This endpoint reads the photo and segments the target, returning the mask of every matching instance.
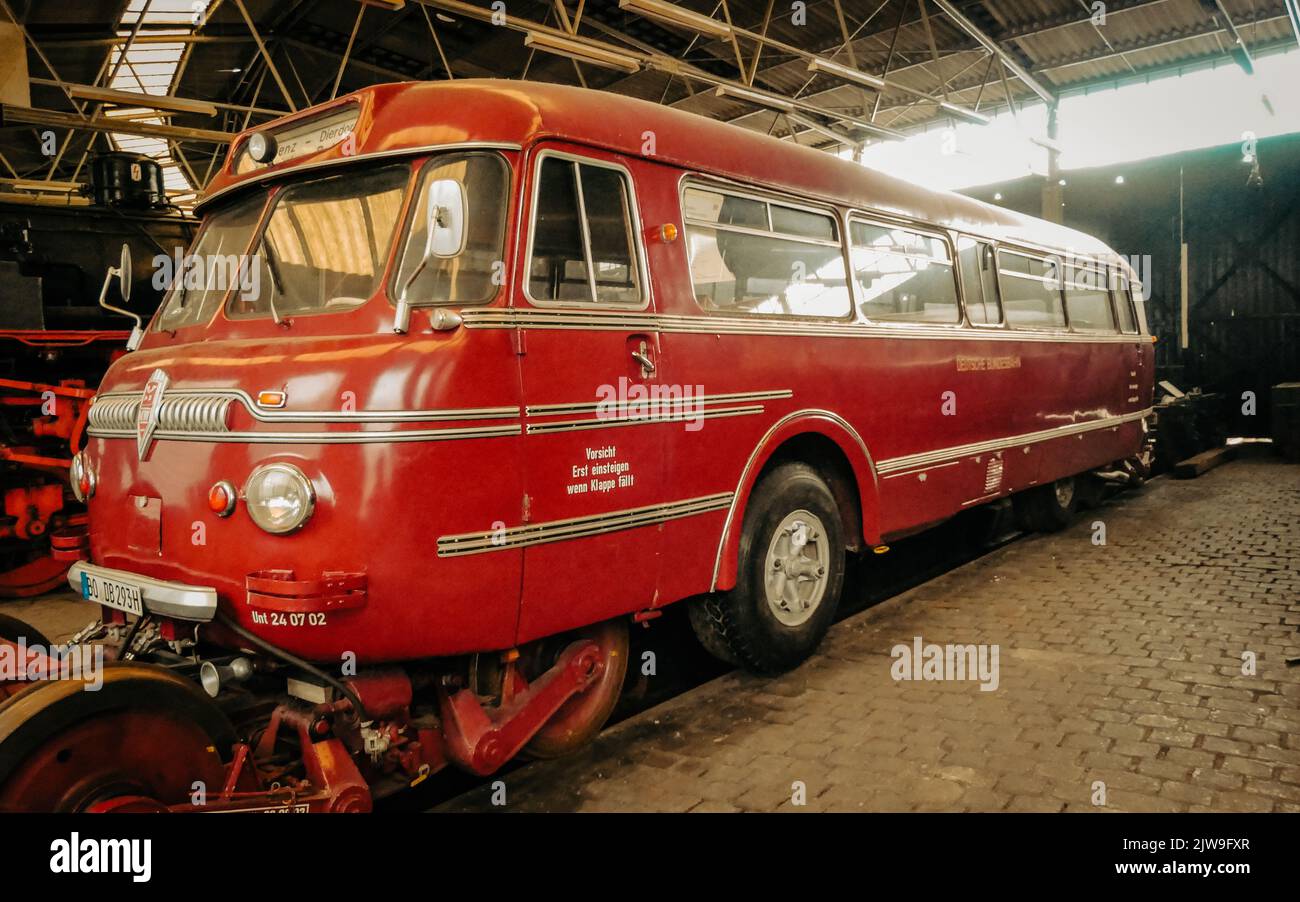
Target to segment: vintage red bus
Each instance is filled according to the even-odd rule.
[[[112,366],[90,411],[89,439],[72,476],[91,513],[89,559],[72,565],[70,584],[106,612],[83,636],[119,648],[98,692],[76,692],[67,680],[0,687],[0,808],[358,810],[450,763],[486,775],[516,754],[559,755],[590,739],[609,715],[627,670],[627,626],[682,600],[703,643],[718,656],[763,673],[788,669],[810,655],[834,618],[849,553],[875,549],[972,507],[1012,496],[1031,527],[1064,526],[1087,474],[1140,472],[1152,394],[1152,350],[1132,269],[1100,241],[1070,229],[902,181],[810,149],[634,99],[551,85],[471,80],[374,86],[238,137],[200,205],[204,225],[138,348]]]

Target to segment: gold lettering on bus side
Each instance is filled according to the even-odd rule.
[[[1004,356],[982,357],[956,356],[956,370],[960,372],[1017,369],[1021,367],[1021,358],[1017,355]]]

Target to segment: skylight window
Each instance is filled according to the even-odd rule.
[[[193,0],[131,0],[119,24],[118,35],[121,40],[111,51],[108,72],[116,71],[109,85],[112,89],[158,96],[171,93],[179,64],[184,53],[185,42],[148,42],[130,43],[130,36],[139,20],[141,34],[189,36],[204,4],[196,11]],[[146,155],[162,165],[164,186],[169,193],[192,193],[197,186],[191,184],[165,140],[113,132],[111,136],[113,146],[121,151]],[[126,118],[145,124],[167,124],[170,115],[155,110],[119,108],[105,111],[107,118]]]

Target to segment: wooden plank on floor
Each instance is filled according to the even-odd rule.
[[[1235,458],[1237,449],[1233,447],[1226,446],[1207,450],[1176,464],[1174,468],[1174,477],[1182,479],[1195,478],[1212,469]]]

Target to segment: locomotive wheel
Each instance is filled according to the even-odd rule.
[[[1076,477],[1066,477],[1052,483],[1036,487],[1018,496],[1017,511],[1025,529],[1043,532],[1057,532],[1067,527],[1072,521],[1079,502]]]
[[[38,645],[48,649],[51,644],[43,633],[19,619],[2,614],[0,614],[0,639],[16,642],[23,638],[28,647]]]
[[[760,481],[747,506],[739,548],[739,573],[734,589],[692,602],[691,621],[706,650],[721,646],[727,653],[719,656],[761,673],[779,673],[798,665],[814,651],[833,622],[843,586],[845,570],[845,547],[841,515],[830,489],[815,469],[799,461],[779,465]]]
[[[219,790],[226,775],[222,754],[230,749],[236,736],[224,714],[193,684],[168,670],[132,663],[108,663],[102,668],[103,686],[92,692],[81,679],[37,682],[0,705],[0,811],[73,812],[95,809],[148,810],[187,802],[194,781],[202,781],[210,794]]]
[[[523,754],[530,758],[545,759],[561,757],[581,748],[594,739],[609,718],[620,696],[628,664],[629,635],[627,619],[616,619],[600,623],[542,641],[525,672],[532,679],[553,665],[557,656],[575,640],[590,639],[598,644],[603,655],[604,669],[596,682],[581,693],[568,700],[525,746]]]

